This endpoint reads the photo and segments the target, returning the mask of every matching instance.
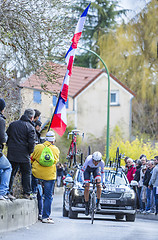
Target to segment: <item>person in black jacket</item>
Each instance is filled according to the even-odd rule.
[[[36,123],[37,119],[38,121],[41,114],[41,112],[39,110],[35,109],[34,108],[35,113],[33,121],[33,123]]]
[[[140,172],[142,164],[140,159],[137,159],[135,164],[136,168],[136,173],[135,171],[134,179],[135,181],[139,182],[140,178]],[[137,209],[140,209],[139,197],[140,195],[138,187],[136,190],[137,202]]]
[[[36,144],[40,144],[41,142],[41,138],[40,140],[41,135],[40,130],[41,132],[41,128],[42,122],[39,120],[38,120],[33,124],[35,124],[35,128],[36,134],[35,142]]]
[[[10,163],[7,158],[6,158],[2,152],[3,148],[3,143],[7,142],[6,141],[5,130],[5,118],[3,114],[5,106],[6,105],[4,99],[0,98],[0,200],[6,200],[9,198],[12,200],[14,200],[14,198],[10,198],[9,195],[9,191],[8,193],[9,187],[9,183],[12,170],[11,164]]]
[[[34,116],[35,113],[33,109],[26,109],[24,113],[19,120],[15,121],[11,123],[10,124],[7,130],[8,139],[7,143],[8,147],[8,151],[7,156],[12,166],[12,171],[9,189],[10,187],[10,193],[12,193],[12,189],[13,181],[19,167],[22,175],[22,177],[23,197],[27,199],[30,199],[31,189],[31,169],[30,154],[33,152],[35,144],[35,135],[36,137],[35,128],[33,122],[32,123]]]
[[[152,171],[154,167],[154,160],[153,162],[152,160],[148,162],[148,167],[145,173],[143,181],[143,185],[145,185],[147,187],[146,192],[147,203],[146,206],[146,212],[149,213],[154,212],[154,203],[153,190],[151,187],[150,189],[148,188],[150,179],[152,174]]]
[[[142,164],[140,159],[137,159],[135,163],[136,169],[135,175],[134,176],[134,180],[138,182],[139,182],[140,178],[140,172]]]
[[[58,162],[57,165],[57,187],[61,187],[61,182],[63,175],[63,167],[62,163]]]

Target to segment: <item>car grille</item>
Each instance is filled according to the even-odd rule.
[[[102,198],[113,199],[120,199],[122,194],[123,193],[109,192],[107,193],[102,193],[101,196]]]

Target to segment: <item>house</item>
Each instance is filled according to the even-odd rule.
[[[107,106],[108,84],[108,77],[106,71],[101,69],[92,69],[74,66],[71,78],[70,79],[68,100],[66,104],[68,124],[84,132],[86,137],[93,135],[98,138],[105,135],[107,122]],[[53,64],[58,68],[55,69],[56,77],[52,85],[49,81],[47,84],[48,94],[41,86],[46,85],[44,74],[38,75],[33,74],[28,78],[22,81],[20,85],[21,89],[21,107],[22,113],[27,108],[35,108],[41,111],[41,118],[42,124],[49,120],[50,120],[56,105],[57,99],[57,95],[60,91],[61,87],[66,71],[66,66]],[[135,95],[130,89],[120,82],[117,78],[110,74],[110,133],[114,129],[116,125],[120,127],[126,139],[130,138],[131,128],[132,104],[132,100]]]

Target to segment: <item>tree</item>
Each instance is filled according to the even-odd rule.
[[[136,129],[135,135],[140,129],[140,133],[150,134],[150,136],[157,136],[158,126],[158,109],[157,105],[158,97],[158,81],[157,83],[158,74],[157,42],[158,22],[157,14],[158,4],[156,0],[152,0],[142,11],[141,13],[134,18],[127,24],[123,24],[115,31],[111,31],[108,35],[104,35],[100,37],[99,42],[101,56],[108,66],[110,72],[117,76],[118,78],[136,93],[136,98],[133,103],[133,124],[135,131]]]
[[[8,123],[18,118],[19,117],[20,107],[20,97],[18,84],[16,79],[12,79],[5,77],[1,75],[0,76],[0,97],[5,99],[6,103],[5,114],[7,124],[8,126]]]
[[[99,55],[100,53],[98,46],[98,40],[100,36],[107,32],[112,28],[112,29],[116,27],[116,18],[118,18],[121,14],[125,13],[125,10],[118,10],[118,6],[119,0],[118,1],[108,0],[93,0],[90,8],[87,15],[86,22],[84,27],[83,38],[83,42],[86,46],[92,50],[95,50]],[[86,52],[76,57],[75,64],[79,66],[89,67],[90,66],[96,67],[97,63],[97,61],[96,56],[94,56]],[[89,3],[89,1],[87,0],[81,0],[75,2],[72,9],[76,12],[80,14],[81,14]]]
[[[16,119],[19,115],[20,107],[19,90],[18,85],[22,77],[25,77],[32,72],[39,70],[37,73],[44,72],[48,81],[54,82],[57,78],[53,71],[54,67],[48,64],[50,60],[54,62],[60,59],[66,52],[64,47],[68,48],[67,43],[71,40],[66,36],[71,33],[70,24],[71,19],[69,16],[68,8],[70,5],[70,0],[0,0],[0,47],[1,51],[0,60],[0,91],[1,97],[4,97],[7,102],[6,114],[8,121]]]
[[[63,56],[63,46],[65,45],[67,33],[69,26],[68,8],[70,0],[62,1],[64,0],[22,0],[0,0],[0,33],[1,37],[0,40],[1,44],[0,45],[2,53],[0,58],[1,70],[1,74],[3,74],[3,70],[7,71],[11,69],[15,71],[15,70],[23,75],[29,74],[30,72],[38,69],[45,61],[50,60],[56,61],[57,57]]]

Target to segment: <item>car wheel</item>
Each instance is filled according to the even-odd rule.
[[[68,217],[68,212],[65,208],[65,201],[63,204],[63,217]]]
[[[64,193],[63,200],[63,217],[68,217],[68,212],[65,208],[65,195]]]
[[[78,213],[77,212],[73,212],[71,206],[71,200],[69,203],[69,210],[68,217],[71,219],[76,219],[78,215]]]
[[[120,214],[116,215],[115,214],[115,219],[118,220],[122,220],[124,217],[124,215]]]
[[[130,222],[134,222],[135,220],[135,216],[136,218],[135,214],[129,214],[131,215],[126,215],[126,221]]]

